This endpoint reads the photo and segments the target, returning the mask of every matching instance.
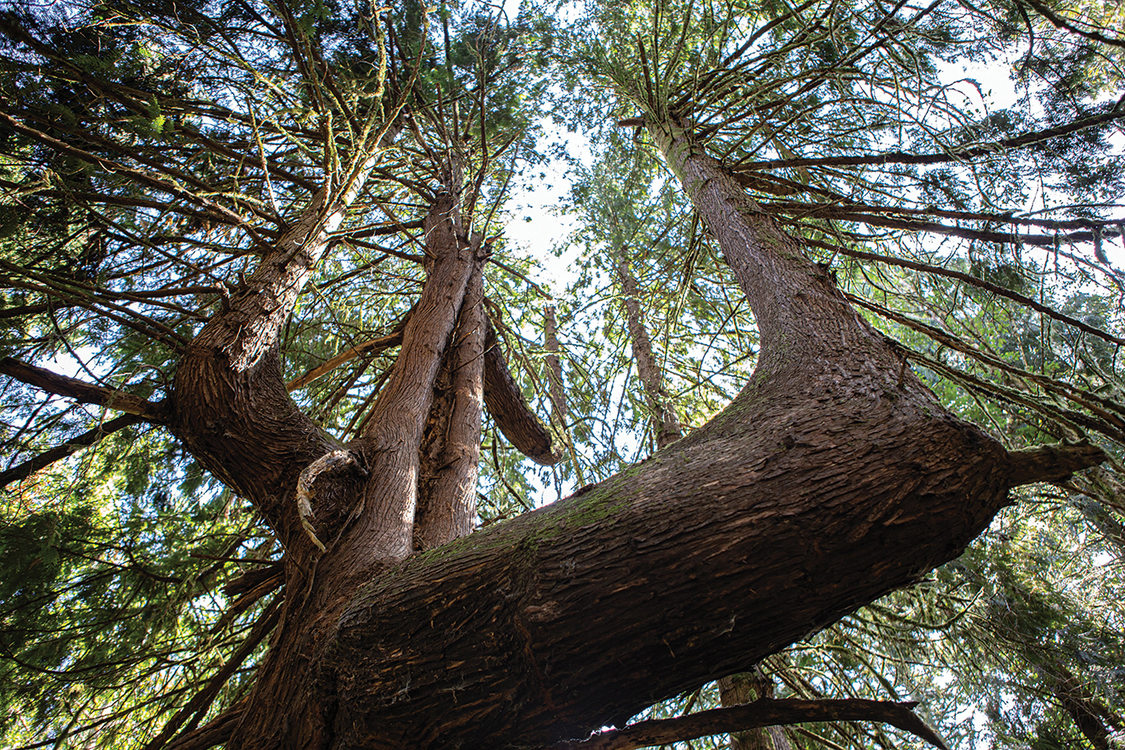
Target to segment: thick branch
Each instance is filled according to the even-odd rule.
[[[125,392],[92,384],[76,378],[60,375],[49,370],[24,363],[12,357],[2,357],[0,361],[0,373],[48,392],[81,402],[95,404],[126,413],[156,424],[162,424],[168,419],[168,409],[165,403],[154,403]]]
[[[858,699],[829,700],[761,699],[745,705],[720,708],[669,719],[642,721],[624,728],[597,734],[585,741],[558,743],[550,750],[623,750],[674,743],[710,735],[747,730],[767,726],[829,721],[871,721],[884,722],[920,737],[941,750],[948,750],[942,739],[911,710],[917,702],[900,703]]]
[[[1009,452],[1009,481],[1011,487],[1043,481],[1064,481],[1077,471],[1095,466],[1106,460],[1107,456],[1101,448],[1091,444],[1061,444],[1044,445],[1034,448]]]
[[[398,131],[391,126],[380,144],[367,153],[357,154],[343,185],[325,184],[295,222],[261,260],[253,273],[231,298],[228,307],[214,317],[192,341],[177,370],[173,388],[174,417],[170,425],[198,461],[230,487],[254,503],[277,534],[287,551],[299,558],[310,555],[315,548],[302,526],[294,497],[301,470],[340,445],[295,405],[282,379],[278,352],[282,329],[322,256],[328,251],[332,234],[340,227],[376,163],[378,151],[392,141]]]
[[[492,325],[487,326],[484,361],[484,397],[486,406],[500,431],[516,449],[540,465],[552,465],[561,460],[563,453],[554,449],[550,431],[538,418],[524,399],[522,391],[512,376]]]

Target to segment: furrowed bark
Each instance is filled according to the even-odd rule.
[[[334,723],[338,748],[498,747],[582,738],[599,726],[617,724],[656,701],[741,669],[957,556],[1007,501],[1011,461],[1002,446],[945,411],[882,336],[859,317],[820,269],[804,258],[797,243],[751,203],[721,167],[672,126],[654,133],[697,208],[715,234],[758,320],[763,347],[757,371],[743,391],[719,417],[645,461],[579,494],[410,560],[363,587],[341,616],[330,658],[339,703]]]
[[[474,263],[454,337],[446,356],[447,368],[443,368],[445,391],[435,398],[423,448],[422,467],[420,473],[418,506],[415,514],[414,545],[416,550],[432,549],[469,533],[474,523],[476,510],[476,486],[480,450],[483,401],[483,360],[485,317],[483,303],[483,281],[481,260]]]
[[[293,510],[293,497],[300,470],[338,445],[300,410],[289,396],[281,376],[278,347],[280,329],[327,246],[327,235],[343,218],[344,206],[325,206],[326,192],[321,191],[294,227],[290,229],[230,300],[230,308],[214,317],[192,341],[179,366],[173,385],[174,418],[171,429],[206,468],[258,507],[289,553],[307,558],[311,546]]]
[[[280,370],[279,349],[280,331],[321,257],[327,251],[330,234],[339,227],[376,160],[369,156],[345,190],[334,192],[324,186],[301,215],[231,297],[228,307],[209,321],[189,345],[179,365],[172,387],[170,428],[200,463],[259,509],[291,557],[306,561],[315,550],[296,513],[294,497],[300,472],[309,464],[340,445],[302,412],[290,398]],[[394,140],[392,131],[383,141]]]
[[[251,699],[227,745],[233,750],[262,750],[290,747],[314,750],[332,745],[337,697],[332,675],[323,668],[322,654],[333,633],[337,619],[360,581],[373,579],[411,552],[422,434],[433,397],[434,383],[459,314],[474,261],[474,246],[464,239],[454,198],[446,193],[437,197],[424,222],[428,272],[422,294],[403,332],[402,346],[392,374],[374,406],[372,420],[364,435],[339,453],[367,478],[363,481],[328,471],[323,479],[309,479],[317,533],[326,545],[323,555],[310,554],[311,565],[291,564],[287,581],[287,597],[281,625],[262,666]],[[285,721],[279,721],[279,707],[283,707]]]
[[[419,472],[419,448],[433,397],[433,387],[465,297],[479,242],[470,242],[463,232],[455,200],[450,194],[438,196],[423,225],[431,268],[423,292],[405,328],[402,349],[391,376],[374,407],[367,431],[355,445],[377,480],[366,484],[361,502],[362,510],[351,529],[344,529],[340,547],[349,560],[344,566],[358,572],[402,560],[412,552],[412,537]]]

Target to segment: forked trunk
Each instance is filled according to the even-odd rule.
[[[1016,483],[1061,476],[1101,460],[1096,449],[1080,448],[1013,454],[943,409],[886,339],[858,317],[822,271],[803,257],[800,247],[752,204],[723,170],[672,124],[651,129],[721,246],[758,319],[763,348],[756,373],[741,394],[716,419],[640,464],[563,501],[411,557],[419,475],[440,482],[443,464],[419,453],[443,360],[455,383],[458,357],[447,358],[447,343],[474,295],[475,244],[464,241],[449,202],[436,205],[425,225],[432,266],[423,294],[404,332],[402,353],[363,438],[344,450],[282,404],[264,411],[265,427],[246,423],[243,443],[279,435],[292,443],[287,464],[273,445],[236,445],[237,461],[217,467],[222,477],[254,497],[287,546],[286,610],[233,738],[221,722],[212,733],[236,748],[486,748],[549,743],[623,721],[654,701],[741,669],[954,557],[986,525]],[[221,465],[220,451],[192,431],[206,427],[213,440],[240,440],[223,432],[212,411],[182,428],[190,445]],[[241,404],[239,377],[226,377],[210,404]],[[248,479],[237,474],[257,449],[275,457]],[[281,388],[275,348],[255,376]],[[314,514],[298,513],[294,499],[299,484]],[[431,436],[451,451],[465,440]],[[456,485],[463,493],[467,470],[455,469]],[[519,398],[499,402],[516,414]],[[177,379],[178,394],[193,384]],[[425,518],[432,510],[424,488]],[[327,550],[318,555],[314,533]]]
[[[340,620],[332,659],[340,692],[336,742],[346,748],[460,747],[479,748],[548,743],[622,721],[657,700],[745,667],[954,557],[983,529],[1016,483],[1057,476],[1098,460],[1098,451],[1087,448],[1013,456],[974,427],[951,416],[908,368],[891,343],[858,316],[823,271],[803,257],[799,246],[748,200],[724,171],[675,128],[654,129],[658,142],[717,238],[758,318],[763,349],[757,372],[730,407],[704,427],[623,473],[557,503],[413,559],[364,587]]]

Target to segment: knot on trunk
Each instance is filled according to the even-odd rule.
[[[313,523],[315,519],[312,502],[315,497],[313,485],[322,475],[339,475],[346,471],[350,471],[366,477],[367,471],[358,455],[347,449],[341,449],[328,452],[308,465],[301,473],[297,483],[296,500],[300,522],[314,544],[322,553],[327,549],[317,535]]]

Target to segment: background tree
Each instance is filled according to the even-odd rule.
[[[991,519],[1015,484],[1066,478],[1106,456],[1091,444],[1011,452],[1058,436],[1093,438],[1111,453],[1107,467],[1063,486],[1109,505],[1118,481],[1122,416],[1115,272],[1098,257],[1099,244],[1118,237],[1103,196],[1117,180],[1111,159],[1084,175],[1068,169],[1079,146],[1088,166],[1120,109],[1090,102],[1115,75],[1113,46],[1043,17],[1034,28],[1054,42],[1026,68],[1057,87],[1046,111],[976,116],[938,75],[932,59],[963,53],[985,59],[1019,38],[1015,7],[991,15],[941,2],[920,10],[835,3],[746,7],[656,4],[597,9],[571,37],[482,9],[299,3],[156,6],[102,2],[4,12],[4,155],[7,398],[5,544],[12,553],[5,608],[5,705],[36,708],[6,728],[28,742],[99,730],[109,743],[141,736],[150,747],[486,746],[554,743],[627,718],[651,703],[752,664],[953,556]],[[478,519],[508,515],[530,485],[496,432],[541,464],[564,457],[506,364],[553,352],[537,287],[496,236],[513,170],[531,156],[540,49],[564,42],[564,54],[612,85],[640,140],[653,139],[684,184],[698,220],[660,171],[630,188],[608,188],[613,161],[581,199],[589,216],[616,218],[611,241],[652,230],[658,252],[635,257],[638,283],[664,278],[665,357],[715,356],[717,374],[676,388],[694,432],[617,476],[619,449],[583,455],[579,440],[612,446],[633,417],[598,420],[597,393],[625,393],[614,370],[549,367],[537,406],[563,413],[552,383],[602,383],[569,402],[559,427],[574,476],[596,480],[566,500],[444,546]],[[900,704],[852,700],[767,702],[673,728],[633,727],[634,736],[674,738],[793,719],[879,719],[937,739]],[[1079,685],[1073,663],[1026,659],[1057,678],[1053,694],[1091,743],[1114,727],[1113,694]],[[1077,215],[1009,216],[1030,176],[1070,175],[1052,188]],[[766,663],[788,694],[829,694],[785,659]],[[947,256],[900,238],[924,230],[968,243]],[[1038,637],[1034,620],[1015,617],[1007,628],[1027,654]],[[858,685],[878,672],[845,660],[835,674]],[[484,432],[486,504],[475,507],[479,449]],[[762,347],[754,379],[726,406],[751,358]],[[1027,600],[1023,582],[994,588],[1001,601]],[[1116,528],[1112,509],[1083,506],[1102,529]],[[927,386],[994,437],[951,417]],[[858,318],[848,304],[870,311],[897,343]],[[575,118],[607,100],[591,87]],[[589,280],[614,264],[590,253]],[[660,197],[653,211],[637,209],[648,187]],[[1021,284],[1042,261],[1049,282]],[[709,253],[716,236],[730,270]],[[485,400],[496,430],[480,420]]]

